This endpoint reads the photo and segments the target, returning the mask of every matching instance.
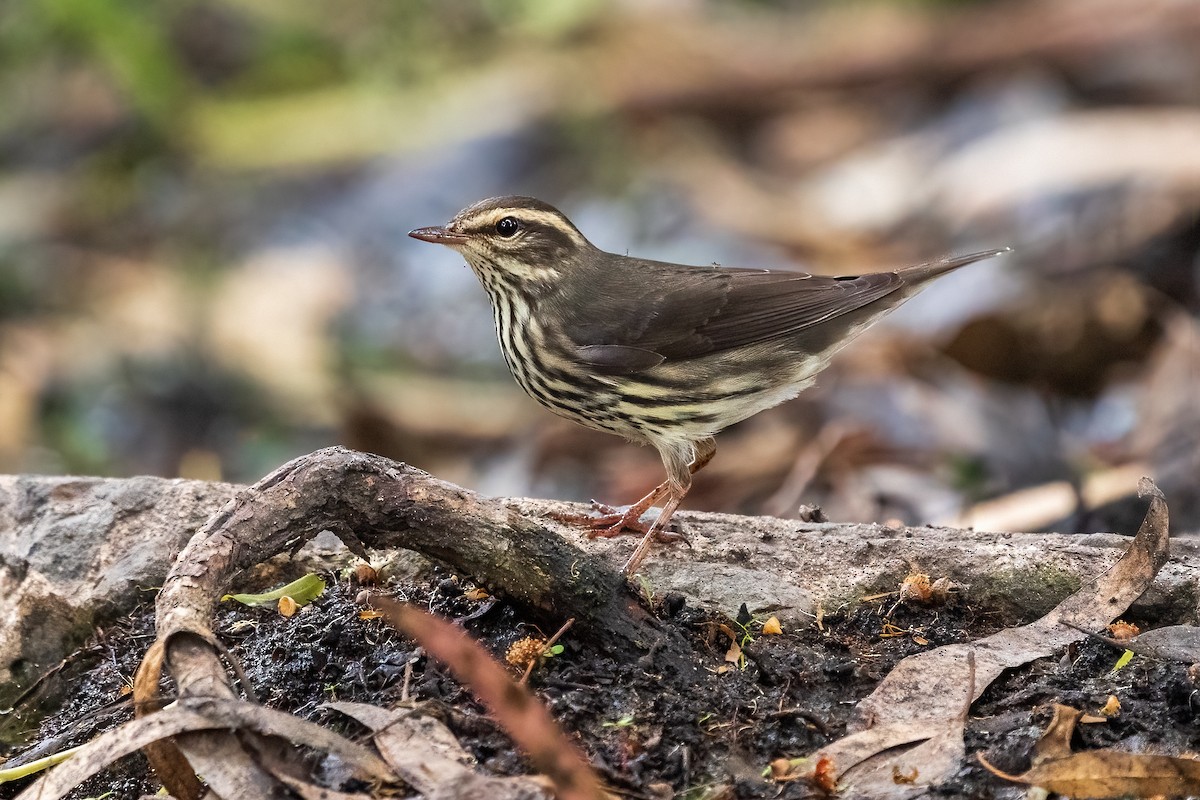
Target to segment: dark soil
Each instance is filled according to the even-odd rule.
[[[864,604],[850,614],[826,614],[822,627],[762,636],[760,618],[739,626],[668,597],[655,603],[659,613],[688,634],[704,667],[695,685],[673,684],[635,663],[614,661],[585,631],[570,631],[563,639],[564,651],[535,668],[530,683],[568,734],[581,745],[604,780],[617,791],[639,797],[671,791],[681,797],[793,798],[822,795],[803,781],[775,785],[762,776],[771,759],[802,757],[843,733],[854,707],[902,657],[947,643],[969,641],[1026,621],[973,606],[963,598],[938,608]],[[320,707],[333,699],[396,705],[404,695],[407,666],[409,696],[443,719],[485,769],[502,775],[529,771],[507,735],[449,672],[379,619],[361,619],[360,587],[332,577],[326,594],[289,620],[271,611],[224,604],[217,630],[244,666],[260,701],[356,734],[353,723]],[[1106,747],[1173,754],[1200,749],[1200,702],[1186,665],[1162,663],[1138,656],[1114,677],[1109,673],[1120,652],[1087,640],[1055,661],[1043,660],[1004,675],[972,708],[966,736],[968,754],[982,750],[995,766],[1016,773],[1028,768],[1028,755],[1057,701],[1094,713],[1112,693],[1120,697],[1121,713],[1106,724],[1081,725],[1074,744],[1078,748]],[[124,697],[138,661],[152,638],[152,607],[112,625],[50,682],[50,689],[67,693],[58,710],[44,721],[33,746],[38,756],[80,743],[133,716]],[[469,599],[472,585],[443,572],[423,585],[387,586],[386,591],[461,623],[502,660],[510,643],[538,631],[514,606],[503,601]],[[135,797],[158,789],[141,756],[134,756],[77,790],[76,797]],[[1016,798],[1024,791],[988,774],[972,756],[940,797]],[[729,639],[718,627],[722,623],[746,641],[744,662],[726,663]],[[0,798],[15,797],[25,781],[0,787]]]

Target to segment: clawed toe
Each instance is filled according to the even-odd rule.
[[[590,507],[592,511],[604,517],[621,517],[625,513],[618,507],[603,503],[594,499],[590,500]]]
[[[612,538],[627,534],[634,534],[645,535],[650,531],[653,523],[642,522],[640,518],[630,518],[626,515],[607,515],[599,517],[593,517],[588,520],[591,528],[587,533],[588,538]]]
[[[642,537],[624,569],[627,575],[633,574],[644,558],[652,542],[667,543],[682,541],[690,546],[690,542],[684,533],[672,527],[672,516],[683,495],[683,491],[673,491],[670,484],[664,482],[636,503],[624,509],[619,509],[593,500],[590,506],[592,514],[555,513],[550,516],[561,522],[584,527],[588,538],[611,538],[630,533],[637,534]],[[642,516],[661,501],[662,505],[657,516],[649,521],[643,521]]]
[[[585,527],[587,538],[613,538],[624,535],[634,534],[644,536],[654,531],[654,541],[661,542],[687,541],[685,536],[677,530],[661,530],[655,529],[657,518],[642,520],[642,512],[634,507],[621,511],[595,502],[592,507],[602,512],[598,515],[588,514],[552,514],[553,518],[560,522]]]

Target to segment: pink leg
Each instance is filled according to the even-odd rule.
[[[659,534],[661,528],[666,526],[682,499],[683,495],[676,496],[672,495],[664,505],[658,517],[643,537],[624,566],[623,571],[626,576],[630,576],[635,573],[648,553],[650,546]]]
[[[571,524],[581,524],[589,527],[588,538],[610,538],[629,532],[643,534],[642,539],[626,566],[625,573],[630,574],[644,559],[651,541],[675,541],[684,537],[666,530],[672,516],[690,487],[691,476],[709,462],[715,453],[715,444],[711,438],[694,443],[691,461],[685,464],[681,461],[668,461],[668,456],[664,453],[664,462],[668,467],[668,479],[624,511],[593,502],[593,507],[603,512],[598,516],[567,514],[555,515],[556,519]],[[642,522],[640,518],[656,504],[665,500],[656,519],[648,523]],[[673,474],[676,480],[669,480]]]
[[[624,511],[593,501],[593,507],[602,513],[598,516],[583,514],[555,514],[554,518],[564,523],[584,526],[589,529],[587,535],[591,538],[610,538],[629,532],[645,534],[654,524],[641,522],[641,517],[662,498],[666,491],[666,483],[658,486],[645,496]]]

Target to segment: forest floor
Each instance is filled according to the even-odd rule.
[[[532,672],[528,684],[587,756],[611,792],[629,797],[790,798],[827,796],[825,789],[806,778],[778,781],[771,778],[771,762],[802,757],[844,734],[855,707],[902,658],[949,643],[968,642],[1030,621],[972,604],[968,596],[953,596],[941,606],[907,605],[889,597],[863,603],[850,613],[826,613],[817,626],[764,635],[762,619],[724,620],[669,595],[654,601],[655,614],[692,640],[701,668],[685,680],[648,672],[640,662],[617,663],[595,640],[566,632],[561,653],[543,660]],[[327,592],[289,619],[273,611],[223,603],[216,630],[242,664],[262,703],[356,734],[356,724],[321,707],[332,700],[352,700],[387,706],[413,702],[445,723],[486,772],[510,776],[531,770],[506,733],[449,671],[381,619],[362,614],[361,587],[345,577],[330,576]],[[1200,708],[1194,669],[1137,655],[1119,671],[1112,671],[1121,651],[1087,639],[1054,659],[1043,659],[1004,674],[971,708],[966,727],[967,758],[958,774],[931,797],[1018,798],[1026,790],[988,773],[974,754],[980,751],[993,766],[1016,775],[1029,767],[1033,746],[1049,722],[1057,702],[1096,716],[1113,695],[1119,698],[1119,712],[1098,723],[1079,725],[1073,747],[1179,754],[1200,749]],[[51,679],[69,696],[32,739],[35,749],[59,750],[80,743],[132,717],[126,690],[153,634],[153,605],[149,604],[100,632]],[[386,583],[382,591],[457,621],[502,661],[513,642],[539,632],[512,604],[491,596],[439,568],[427,580]],[[157,791],[158,784],[139,754],[79,787],[72,797],[132,797]],[[14,798],[25,782],[0,786],[0,798]],[[806,765],[799,761],[792,774],[806,774]],[[730,631],[739,641],[740,651],[731,648]],[[913,776],[896,775],[898,785]]]

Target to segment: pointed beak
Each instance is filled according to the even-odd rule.
[[[453,232],[444,227],[434,226],[421,228],[410,231],[408,235],[413,238],[428,242],[452,246],[465,243],[468,238],[465,234]]]

